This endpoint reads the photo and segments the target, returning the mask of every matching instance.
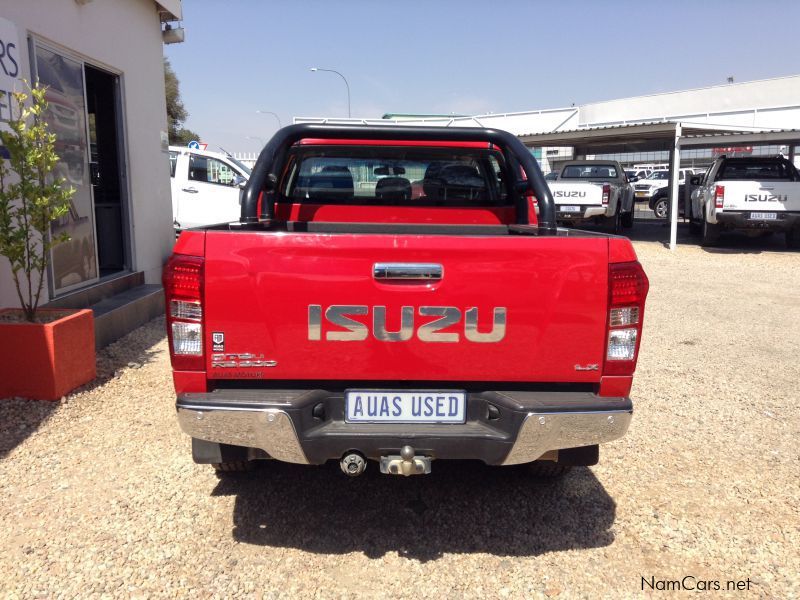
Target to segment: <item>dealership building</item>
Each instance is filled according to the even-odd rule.
[[[70,240],[54,248],[44,293],[51,307],[94,308],[98,347],[105,344],[163,311],[160,286],[161,269],[173,242],[162,45],[183,31],[171,25],[181,18],[181,0],[0,0],[0,62],[0,119],[6,120],[10,104],[6,91],[24,89],[24,81],[40,81],[48,86],[48,123],[57,137],[56,150],[60,159],[55,171],[75,189],[68,213],[53,225],[53,234],[68,233]],[[8,261],[0,256],[0,307],[16,307],[18,302]]]

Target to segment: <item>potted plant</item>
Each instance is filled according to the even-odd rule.
[[[9,266],[21,308],[5,308],[0,310],[0,398],[12,396],[54,400],[95,377],[94,325],[92,310],[45,309],[39,307],[52,248],[68,239],[67,235],[51,236],[50,224],[67,213],[74,189],[65,186],[65,180],[53,177],[52,172],[59,159],[55,151],[56,136],[50,132],[45,119],[47,104],[45,97],[46,89],[38,84],[23,92],[10,93],[11,118],[0,126],[0,140],[5,149],[4,158],[0,158],[0,254],[6,258],[8,266],[0,263],[0,281],[8,281]]]

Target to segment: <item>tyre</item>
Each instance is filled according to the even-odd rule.
[[[217,463],[212,464],[213,467],[218,476],[223,476],[228,473],[239,473],[253,470],[253,462],[245,460],[246,461],[236,461]]]
[[[634,211],[632,210],[629,212],[627,212],[621,215],[621,225],[625,228],[632,228],[634,225]]]
[[[615,234],[619,234],[622,228],[621,214],[619,205],[616,210],[614,215],[610,217],[606,217],[606,223],[610,233]]]
[[[568,465],[563,465],[556,462],[543,460],[544,461],[536,461],[528,464],[527,467],[529,474],[537,478],[555,479],[563,476],[569,472],[572,467]]]
[[[656,217],[660,219],[664,219],[668,218],[668,214],[669,204],[667,198],[661,198],[657,200],[653,207],[653,210]]]
[[[720,228],[718,224],[710,224],[704,216],[702,223],[702,237],[701,244],[707,247],[714,246],[718,243],[720,235]]]
[[[787,248],[792,249],[800,249],[800,228],[795,228],[786,231],[785,235],[785,239]]]

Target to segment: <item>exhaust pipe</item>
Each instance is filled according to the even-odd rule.
[[[365,458],[360,453],[354,452],[349,452],[343,456],[340,462],[340,468],[345,474],[351,477],[356,477],[360,475],[365,471],[367,464]]]

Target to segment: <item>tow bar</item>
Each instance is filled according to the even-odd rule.
[[[407,476],[423,474],[429,474],[431,471],[431,458],[422,456],[415,456],[415,451],[412,446],[406,445],[401,448],[399,456],[392,455],[381,457],[380,462],[380,473]]]

